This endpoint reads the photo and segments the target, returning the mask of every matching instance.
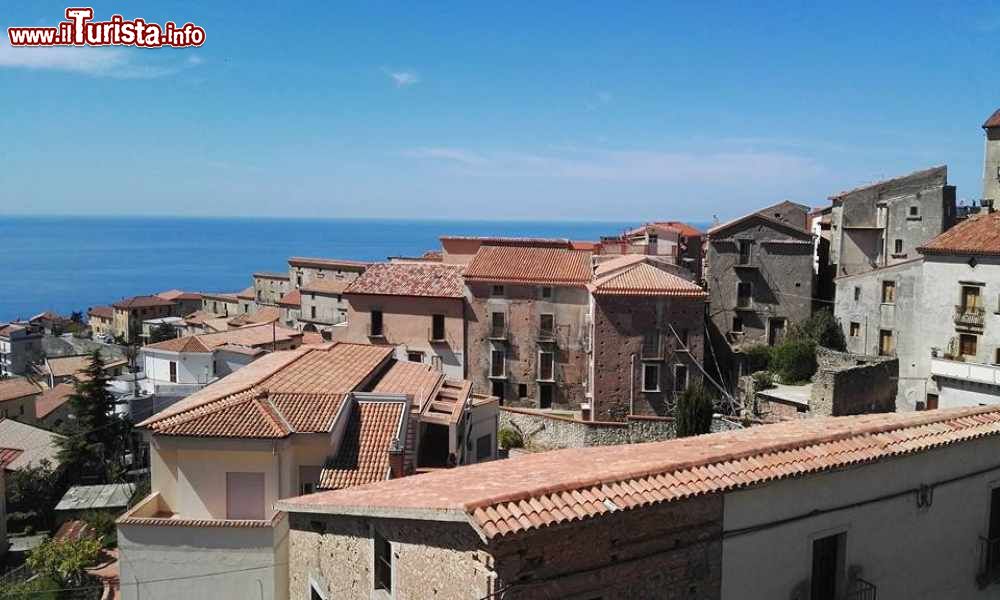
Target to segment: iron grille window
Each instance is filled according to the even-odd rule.
[[[505,313],[501,312],[493,312],[491,316],[491,337],[496,338],[504,338],[506,331],[506,322]]]
[[[554,356],[552,352],[539,352],[539,371],[538,376],[541,381],[554,381]]]
[[[445,340],[445,320],[444,315],[436,314],[432,316],[432,340]]]
[[[490,373],[491,377],[505,377],[505,354],[503,350],[491,350],[491,368]]]
[[[738,265],[749,265],[751,258],[751,240],[742,239],[738,240],[739,250]]]
[[[550,338],[554,336],[554,331],[555,327],[553,314],[540,314],[540,337],[546,338]]]
[[[371,313],[371,336],[382,336],[384,332],[383,329],[383,315],[382,311],[377,311],[373,310]]]
[[[384,590],[391,593],[392,589],[392,567],[391,544],[384,538],[375,531],[373,538],[375,553],[374,588]]]

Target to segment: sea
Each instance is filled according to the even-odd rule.
[[[258,271],[285,271],[290,255],[377,261],[392,256],[417,256],[428,250],[440,249],[440,235],[551,237],[594,241],[603,235],[616,235],[638,223],[574,221],[449,221],[423,220],[230,218],[6,216],[0,222],[0,322],[29,317],[49,309],[65,315],[135,295],[155,293],[175,288],[187,291],[236,292],[251,285],[251,273]]]

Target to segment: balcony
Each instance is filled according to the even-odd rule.
[[[980,564],[976,579],[977,584],[980,588],[984,588],[1000,580],[1000,538],[988,538],[980,536]]]
[[[853,581],[848,591],[845,595],[845,600],[877,600],[877,587],[869,581],[859,578]]]
[[[964,362],[943,358],[936,356],[931,357],[931,375],[934,376],[980,383],[989,385],[1000,386],[1000,365],[991,365],[983,363]]]
[[[985,312],[983,308],[971,306],[955,305],[954,323],[958,326],[980,329],[984,328],[984,316]]]

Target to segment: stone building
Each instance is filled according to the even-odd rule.
[[[238,305],[237,311],[241,314],[253,314],[258,308],[255,298],[255,292],[253,287],[251,286],[237,293],[236,297]]]
[[[509,599],[582,598],[648,598],[716,600],[927,598],[970,599],[984,597],[1000,577],[1000,559],[993,549],[1000,523],[995,457],[1000,448],[1000,408],[976,407],[926,413],[820,417],[703,436],[695,443],[685,439],[623,446],[552,451],[366,486],[279,500],[277,508],[288,513],[289,598],[502,598]],[[901,539],[907,540],[907,553],[899,552]]]
[[[789,202],[779,204],[714,227],[708,231],[706,278],[708,288],[711,322],[730,345],[737,349],[759,344],[774,345],[782,340],[790,325],[806,320],[811,315],[813,290],[813,236],[806,228],[806,207]]]
[[[297,288],[282,296],[278,303],[280,314],[279,321],[287,327],[301,330],[301,326],[299,322],[301,315],[301,291]]]
[[[110,338],[114,337],[114,309],[109,306],[97,306],[88,309],[88,326],[91,328],[92,336],[97,338],[104,337]]]
[[[241,314],[247,314],[251,311],[244,312],[241,299],[235,293],[202,293],[202,310],[213,315],[220,317],[234,317]]]
[[[289,274],[280,272],[256,272],[252,274],[255,298],[255,302],[259,305],[264,306],[277,306],[282,296],[290,291],[292,287]]]
[[[5,325],[0,325],[0,379],[13,376],[25,374],[30,371],[30,366],[44,358],[42,347],[43,330],[39,327],[28,323],[13,323]]]
[[[836,265],[836,276],[854,275],[908,261],[917,257],[917,248],[953,225],[956,217],[956,189],[947,183],[947,166],[940,166],[871,184],[832,196],[830,264]]]
[[[348,320],[349,305],[343,294],[351,282],[346,278],[323,278],[304,283],[300,290],[300,309],[299,322],[303,332],[319,332],[327,339],[333,339],[336,332],[338,336],[345,332]]]
[[[327,280],[351,281],[363,273],[369,264],[369,262],[338,259],[302,257],[292,257],[288,259],[289,275],[292,287],[299,289],[313,281],[326,279]]]
[[[599,421],[622,421],[629,415],[671,415],[674,401],[690,384],[701,381],[700,367],[704,356],[705,291],[690,280],[692,276],[686,268],[663,262],[660,258],[640,255],[627,255],[597,262],[593,282],[588,285],[591,296],[590,338],[592,346],[588,358],[591,374],[588,379],[591,419]]]
[[[33,425],[36,421],[36,402],[43,390],[31,380],[23,378],[0,379],[0,420],[8,418]]]
[[[466,374],[466,309],[465,288],[462,276],[463,266],[431,262],[399,260],[370,265],[364,273],[348,285],[343,295],[349,305],[346,328],[338,331],[337,340],[395,346],[396,359],[426,364],[452,378],[464,378]]]
[[[177,303],[155,295],[126,298],[113,304],[113,335],[127,342],[137,342],[141,336],[143,321],[164,317],[179,316],[176,312]]]
[[[468,324],[468,376],[479,390],[487,391],[507,405],[576,410],[587,403],[589,328],[587,316],[590,302],[587,286],[592,279],[591,253],[543,244],[527,246],[479,244],[464,273],[469,305]]]
[[[174,303],[173,316],[185,316],[198,310],[202,309],[202,299],[200,293],[188,292],[176,289],[173,289],[155,294],[159,297]]]

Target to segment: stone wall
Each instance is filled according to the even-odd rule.
[[[302,514],[290,514],[289,553],[289,598],[308,598],[313,585],[326,600],[372,597],[373,530],[392,543],[394,598],[398,600],[437,598],[485,598],[502,589],[504,599],[567,598],[645,598],[713,600],[720,597],[722,549],[722,495],[712,495],[683,501],[666,503],[634,510],[622,510],[601,517],[557,525],[485,543],[467,523]]]
[[[857,414],[895,411],[899,363],[898,359],[887,357],[861,355],[837,352],[823,348],[817,348],[818,370],[814,377],[810,400],[810,414],[814,416],[840,416]]]
[[[629,444],[667,440],[675,437],[674,420],[670,417],[630,416],[623,422],[594,422],[532,410],[507,407],[500,407],[500,428],[509,427],[521,433],[528,448],[534,450]],[[737,424],[715,417],[712,426],[713,432],[739,428]]]
[[[605,421],[623,421],[629,414],[670,416],[677,393],[674,389],[682,389],[701,380],[701,372],[696,365],[702,362],[704,354],[704,299],[698,298],[615,296],[594,297],[594,337],[593,344],[594,378],[592,408],[595,419]],[[643,338],[649,332],[659,332],[661,354],[649,363],[659,365],[658,391],[643,392]],[[687,380],[678,383],[675,378],[677,365],[686,366]],[[671,326],[682,339],[686,338],[687,353],[671,330]]]

